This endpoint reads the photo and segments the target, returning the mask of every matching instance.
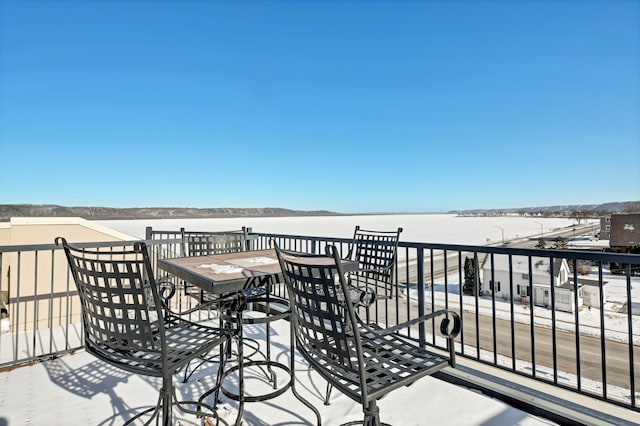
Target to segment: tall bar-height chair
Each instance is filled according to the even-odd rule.
[[[372,296],[371,292],[375,293],[375,298],[390,298],[393,294],[394,275],[399,237],[403,229],[401,227],[394,231],[363,230],[356,225],[352,242],[349,246],[349,252],[345,258],[359,262],[359,267],[357,271],[350,273],[349,280],[351,285],[364,291],[363,297]]]
[[[140,242],[130,246],[105,250],[84,248],[71,245],[61,236],[54,241],[63,248],[80,297],[85,348],[88,353],[113,366],[135,374],[162,378],[162,384],[156,405],[135,415],[124,424],[129,424],[144,415],[152,413],[146,424],[150,424],[152,420],[161,418],[162,425],[168,426],[172,424],[172,409],[174,405],[182,411],[200,416],[204,415],[203,409],[210,410],[210,416],[217,417],[215,406],[224,368],[224,357],[222,357],[218,369],[216,386],[205,394],[215,393],[214,406],[194,401],[178,401],[172,377],[194,359],[199,358],[218,348],[222,352],[231,339],[226,331],[191,322],[173,314],[166,308],[156,283],[145,243]],[[188,405],[195,405],[194,410]]]
[[[454,340],[460,329],[460,318],[454,311],[440,310],[386,329],[373,324],[365,325],[359,319],[355,312],[350,290],[337,249],[333,246],[328,247],[328,256],[312,255],[282,250],[276,244],[276,250],[290,299],[292,331],[295,336],[295,347],[316,371],[329,383],[347,396],[363,406],[364,418],[362,422],[350,422],[345,424],[381,425],[377,400],[398,388],[412,384],[417,380],[449,366],[455,367],[455,353]],[[409,327],[441,316],[440,331],[447,341],[448,353],[433,352],[422,348],[417,344],[399,333]]]

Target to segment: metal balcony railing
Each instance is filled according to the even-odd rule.
[[[493,367],[638,411],[640,372],[636,366],[640,357],[640,299],[632,297],[640,286],[640,277],[634,275],[640,266],[640,256],[589,251],[547,250],[400,242],[392,298],[379,300],[368,309],[371,320],[387,325],[392,325],[442,307],[459,311],[462,321],[462,331],[456,343],[456,351],[459,356]],[[0,368],[6,368],[75,351],[82,347],[79,301],[61,249],[53,244],[19,246],[0,246],[0,291],[1,299]],[[283,248],[321,254],[327,244],[336,245],[342,254],[348,253],[349,239],[258,233],[251,233],[249,249],[269,248],[273,239]],[[180,234],[147,235],[147,242],[154,264],[158,258],[181,256]],[[422,345],[446,349],[444,341],[438,338],[435,323],[406,330],[407,335]],[[180,309],[191,307],[195,300],[180,293],[174,300]],[[122,247],[134,242],[84,243],[88,247]],[[612,261],[619,270],[613,275],[608,268]]]
[[[596,251],[542,250],[512,248],[400,242],[395,274],[395,287],[392,299],[381,300],[372,308],[371,319],[379,323],[393,325],[440,308],[454,309],[461,314],[462,326],[456,349],[459,355],[484,364],[629,408],[638,410],[640,372],[636,365],[640,359],[640,300],[632,297],[632,289],[640,289],[640,277],[634,275],[640,267],[640,255],[616,254]],[[259,239],[254,242],[255,248],[268,248],[272,239],[288,249],[321,253],[327,244],[335,244],[342,253],[347,253],[350,240],[289,235],[259,234]],[[435,323],[406,332],[422,344],[446,349],[444,342],[437,339]],[[608,267],[612,263],[621,268],[617,275],[611,274]]]

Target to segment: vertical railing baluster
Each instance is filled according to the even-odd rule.
[[[602,397],[606,399],[607,397],[607,387],[606,358],[605,326],[604,303],[604,295],[602,289],[599,293],[600,319],[600,339],[602,383],[602,390],[603,392]],[[603,273],[601,267],[599,270],[599,282],[602,283],[603,281]]]
[[[418,308],[418,316],[421,316],[425,314],[425,304],[424,267],[424,250],[421,246],[417,251],[417,286]],[[424,322],[419,322],[419,343],[421,347],[426,347],[426,333],[425,326]]]
[[[405,269],[405,275],[406,295],[407,299],[406,304],[406,316],[408,320],[410,317],[410,307],[411,303],[410,288],[410,251],[408,245],[405,249],[405,260],[406,264]],[[412,337],[412,329],[411,326],[408,330],[409,337]],[[399,319],[396,321],[400,322]],[[398,312],[399,314],[399,309]]]
[[[462,266],[463,268],[462,259],[462,251],[458,251],[458,278],[459,286],[458,284],[459,304],[459,315],[461,323],[461,329],[463,329],[464,321],[463,323],[464,314],[463,316],[464,310],[463,287],[464,282],[463,277]],[[460,333],[459,336],[461,344],[461,351],[464,347],[464,342],[463,333]]]
[[[537,376],[536,359],[536,348],[535,341],[536,343],[535,332],[535,306],[534,302],[535,296],[534,294],[533,279],[532,258],[530,255],[528,258],[528,283],[529,287],[530,319],[530,343],[531,353],[532,375],[534,378]]]
[[[476,346],[475,344],[476,352],[476,359],[480,361],[480,328],[479,309],[480,285],[479,272],[479,268],[474,275],[475,301],[475,324]],[[475,265],[479,265],[478,262],[478,253],[474,251],[474,261]]]
[[[578,263],[576,259],[573,259],[573,277],[574,301],[573,299],[575,313],[574,318],[575,323],[574,330],[575,342],[576,358],[575,356],[576,364],[576,386],[579,391],[582,387],[581,366],[580,335],[579,318],[578,295],[579,288],[578,287],[578,281],[577,277],[578,271]]]
[[[510,322],[511,344],[511,350],[512,370],[515,371],[516,369],[516,356],[515,333],[515,314],[514,310],[513,279],[513,269],[512,256],[510,253],[508,256],[509,284],[510,306]]]
[[[434,276],[435,260],[434,251],[431,247],[430,252],[430,290],[431,310],[432,313],[435,309],[435,280]],[[431,326],[432,344],[435,343],[435,318],[431,322]]]
[[[38,301],[37,297],[38,293],[38,270],[37,266],[38,262],[38,253],[37,249],[34,254],[34,274],[33,297],[33,325],[32,348],[32,356],[36,356],[37,338],[37,332],[38,326],[37,321]]]
[[[636,408],[637,402],[635,388],[635,369],[633,333],[633,303],[631,291],[631,273],[630,264],[627,264],[626,285],[626,298],[628,326],[628,336],[629,358],[629,369],[630,387],[631,405]]]
[[[20,284],[21,272],[21,257],[22,252],[20,250],[17,254],[17,270],[15,274],[16,278],[16,309],[15,324],[14,331],[15,329],[14,354],[14,360],[18,359],[19,336],[20,330],[18,329],[19,323],[20,312],[21,304],[21,296],[20,292],[21,288]]]
[[[550,290],[551,304],[551,323],[552,337],[551,344],[552,348],[553,380],[554,384],[557,384],[558,377],[557,356],[557,340],[556,336],[557,328],[556,324],[555,287],[555,276],[554,259],[553,255],[549,257]]]
[[[54,259],[54,250],[51,250],[51,281],[49,302],[48,313],[49,339],[49,352],[52,353],[54,352],[53,348],[54,336],[53,332],[54,328],[53,320],[54,290],[54,278],[55,274]]]
[[[444,263],[443,262],[444,286],[444,293],[445,305],[445,309],[448,309],[449,305],[448,300],[448,251],[445,249],[443,253],[443,257]]]
[[[70,269],[67,265],[65,268],[66,272],[66,313],[65,336],[65,350],[70,348],[69,336],[69,332],[71,325],[72,312],[71,311],[71,288],[70,286],[71,282],[71,278]],[[80,335],[81,340],[80,344],[84,346],[84,336],[82,332]],[[82,326],[82,321],[80,320],[81,328]]]
[[[496,326],[497,328],[496,319],[496,289],[497,283],[496,281],[495,270],[494,253],[491,253],[490,259],[491,263],[491,279],[492,283],[491,294],[492,304],[491,302],[492,310],[492,324],[493,356],[493,360],[494,364],[497,364],[497,339]]]

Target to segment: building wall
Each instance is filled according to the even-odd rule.
[[[555,288],[555,306],[557,310],[573,313],[575,310],[574,295],[573,291],[565,288]],[[582,306],[583,302],[583,298],[579,290],[578,299],[578,306]]]
[[[526,293],[526,289],[529,285],[529,278],[528,273],[514,270],[511,278],[508,271],[494,267],[493,276],[491,270],[490,263],[486,263],[482,269],[483,289],[487,294],[491,294],[492,288],[495,288],[495,293],[497,298],[509,299],[511,294],[510,281],[512,278],[513,285],[514,299],[529,301],[533,304],[540,306],[546,306],[551,304],[550,293],[550,277],[548,273],[543,273],[535,269],[531,281],[534,289],[530,290],[529,297],[518,294],[518,287]],[[556,308],[564,311],[573,312],[574,308],[573,296],[571,291],[558,288],[559,286],[568,281],[570,272],[565,259],[559,263],[560,267],[555,273],[553,279],[553,284],[557,295],[566,293],[571,295],[569,302],[563,297],[561,297],[564,301],[560,302],[556,296]],[[579,294],[579,306],[582,306],[582,296]]]
[[[599,239],[602,240],[609,240],[610,236],[610,234],[611,214],[606,216],[602,216],[600,219],[600,232]]]
[[[595,286],[584,286],[583,288],[584,300],[584,304],[588,306],[596,308],[600,308],[600,289]],[[604,295],[603,300],[607,300],[604,297]],[[604,287],[603,289],[603,294],[604,294]]]
[[[70,242],[93,242],[135,240],[136,238],[80,218],[13,218],[0,228],[0,246],[26,246],[18,252],[0,250],[0,291],[7,301],[5,316],[9,318],[11,330],[15,330],[15,324],[19,322],[21,330],[31,330],[35,327],[50,327],[49,318],[53,317],[54,325],[65,325],[69,320],[73,322],[79,320],[80,307],[77,298],[71,298],[71,303],[66,305],[66,292],[75,291],[75,285],[72,281],[63,250],[54,250],[54,239],[60,235]],[[32,245],[48,245],[37,250],[27,247]],[[5,319],[3,328],[7,328]]]
[[[628,248],[640,245],[640,214],[613,214],[611,218],[610,243],[610,247],[615,248]]]

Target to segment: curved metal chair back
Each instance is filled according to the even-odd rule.
[[[124,424],[129,424],[142,415],[154,411],[147,424],[161,411],[163,424],[170,425],[172,408],[175,404],[183,411],[195,414],[204,413],[183,407],[176,399],[172,376],[194,359],[201,357],[229,340],[228,333],[185,320],[165,309],[156,283],[145,243],[141,242],[119,249],[102,250],[76,247],[68,244],[64,238],[58,237],[55,242],[63,247],[81,300],[85,347],[87,351],[99,359],[124,370],[141,375],[161,377],[163,381],[158,403],[152,408],[139,413]],[[192,403],[208,409],[215,415],[215,408],[199,402]],[[222,377],[218,372],[218,383]]]
[[[213,233],[200,234],[192,232],[183,232],[183,240],[185,244],[185,256],[200,256],[212,254],[228,253],[244,251],[247,249],[247,230],[244,228],[237,231],[226,231],[218,233]]]
[[[90,249],[79,249],[71,246],[62,240],[67,259],[80,296],[86,350],[102,360],[132,372],[155,376],[162,376],[162,370],[166,363],[166,348],[164,319],[160,309],[161,303],[144,243],[137,243],[131,248],[113,251],[101,251]],[[153,358],[154,362],[144,363],[139,361],[147,357]]]
[[[348,287],[336,248],[332,246],[328,247],[332,255],[313,255],[282,250],[276,245],[276,249],[289,294],[293,325],[296,341],[296,347],[320,374],[331,380],[343,370],[350,370],[352,374],[364,377],[360,335],[352,332],[358,328],[356,316],[350,298]]]
[[[350,246],[348,258],[359,263],[359,271],[351,275],[353,285],[374,287],[378,294],[382,289],[382,293],[377,296],[384,296],[388,297],[392,295],[394,274],[399,238],[402,228],[398,228],[396,231],[386,231],[364,230],[356,226],[353,239]]]

